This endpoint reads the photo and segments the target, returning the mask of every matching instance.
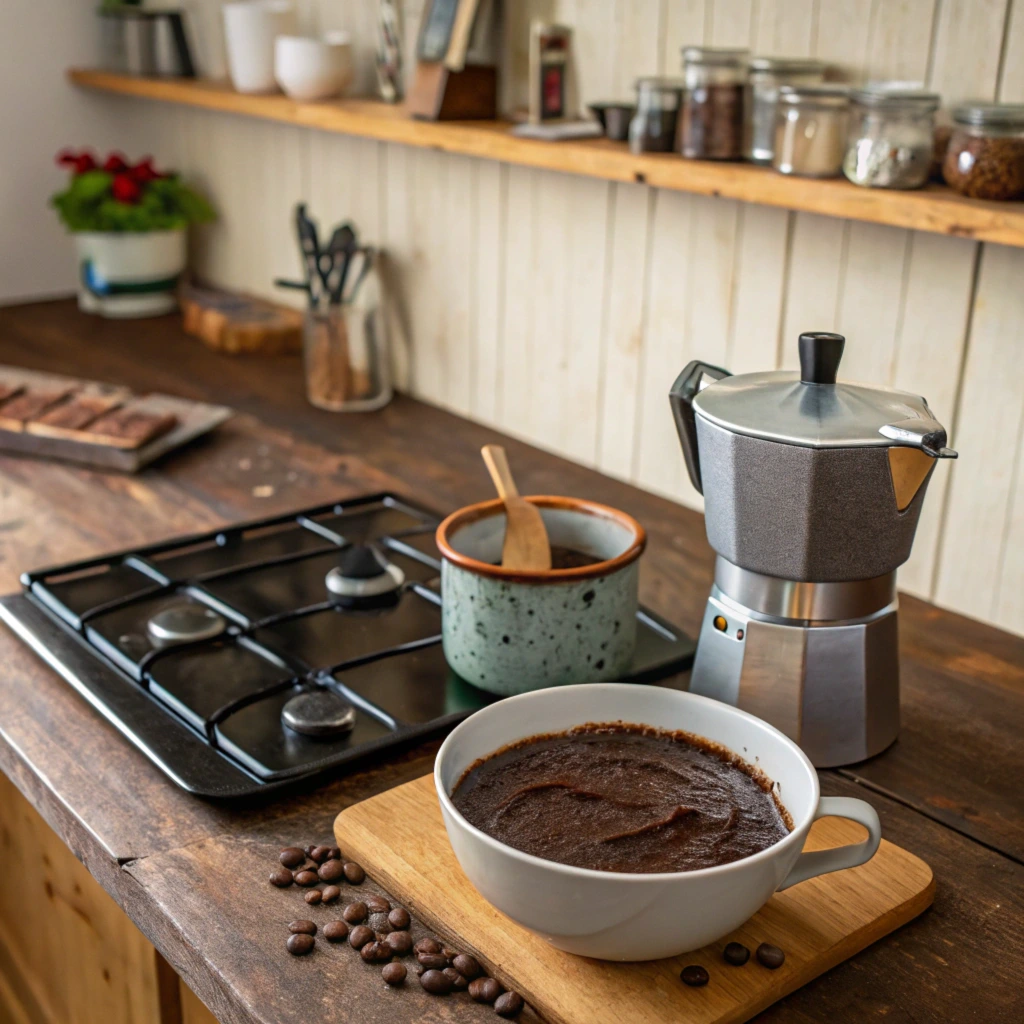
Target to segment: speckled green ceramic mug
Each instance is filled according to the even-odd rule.
[[[635,645],[638,596],[638,560],[646,544],[645,530],[629,515],[598,503],[567,497],[539,496],[526,498],[539,508],[552,545],[573,549],[600,560],[590,565],[537,572],[504,570],[500,565],[505,526],[504,506],[499,499],[481,503],[453,512],[438,528],[436,542],[442,554],[443,646],[449,666],[464,679],[489,692],[510,695],[556,685],[619,679],[628,671]]]

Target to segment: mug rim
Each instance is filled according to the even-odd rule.
[[[466,506],[451,513],[439,525],[435,534],[435,541],[445,561],[478,575],[487,576],[509,582],[535,583],[542,582],[570,582],[610,575],[638,559],[645,549],[647,540],[646,530],[634,517],[616,508],[586,499],[551,495],[523,496],[525,500],[540,508],[567,510],[594,517],[614,521],[632,533],[633,539],[626,550],[613,558],[574,568],[542,570],[510,570],[463,554],[455,550],[450,540],[458,530],[477,521],[495,516],[505,508],[502,498],[491,499]]]
[[[433,774],[436,792],[443,809],[474,837],[496,852],[501,853],[532,867],[552,870],[569,878],[650,884],[711,877],[742,869],[745,865],[771,859],[799,840],[802,848],[806,832],[814,820],[821,797],[817,773],[807,756],[795,742],[768,722],[740,709],[713,699],[685,691],[634,683],[600,682],[543,688],[507,697],[479,710],[459,724],[444,740],[436,755]],[[812,798],[808,809],[785,838],[749,856],[724,864],[704,868],[671,872],[614,872],[568,865],[521,851],[491,836],[468,821],[455,806],[441,779],[441,769],[456,736],[476,718],[508,702],[535,699],[552,690],[597,690],[610,687],[633,692],[638,688],[675,694],[678,699],[712,705],[727,714],[733,714],[752,721],[775,735],[803,766],[811,782]]]

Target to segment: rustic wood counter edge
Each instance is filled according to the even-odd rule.
[[[18,1005],[20,1022],[91,1021],[86,1005],[112,1020],[197,1024],[203,1011],[38,818],[44,820],[221,1021],[314,1024],[318,1021],[495,1020],[493,1011],[460,997],[430,998],[414,983],[386,992],[377,970],[320,942],[313,957],[293,959],[283,949],[287,921],[310,913],[294,890],[272,890],[265,879],[282,844],[328,840],[334,815],[343,807],[428,771],[436,745],[429,743],[286,800],[230,808],[196,800],[177,790],[5,629],[0,632],[0,765],[12,783],[0,782],[0,837],[6,866],[0,884],[0,1005]],[[713,564],[697,514],[403,396],[379,414],[341,418],[309,409],[303,398],[300,365],[286,356],[231,360],[183,336],[175,318],[148,322],[146,328],[82,317],[69,301],[0,309],[0,362],[73,374],[232,406],[242,413],[211,436],[134,478],[12,457],[0,458],[0,593],[16,590],[19,570],[391,486],[444,510],[477,499],[487,488],[477,451],[488,440],[506,443],[527,492],[576,494],[625,508],[643,520],[651,538],[641,582],[642,600],[692,632],[699,621]],[[878,809],[886,837],[925,859],[936,873],[936,904],[920,918],[765,1011],[765,1021],[856,1020],[883,1013],[893,1020],[1020,1020],[1024,987],[1024,750],[1024,640],[907,597],[902,603],[903,728],[898,744],[871,762],[821,774],[823,793],[866,796]]]

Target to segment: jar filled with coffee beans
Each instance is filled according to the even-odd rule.
[[[938,94],[894,83],[873,86],[853,92],[849,134],[843,169],[845,175],[852,183],[868,187],[899,189],[916,189],[928,182],[935,144],[935,113],[939,105]]]
[[[629,127],[629,143],[631,151],[636,153],[653,152],[671,152],[674,147],[677,119],[683,87],[682,80],[660,77],[643,77],[636,80],[637,108]]]
[[[953,110],[953,130],[947,147],[943,165],[943,176],[947,184],[961,194],[974,198],[997,200],[1010,200],[1024,197],[1024,105],[978,103],[959,107]]]
[[[798,87],[786,86],[779,88],[776,114],[772,166],[778,172],[799,177],[820,178],[836,177],[840,174],[845,150],[849,115],[849,92],[844,86],[824,84]]]
[[[744,135],[744,106],[748,69],[748,50],[695,47],[690,46],[683,49],[683,69],[684,89],[678,122],[676,148],[684,157],[700,159],[737,160],[742,158]]]
[[[749,64],[749,76],[745,99],[745,126],[743,154],[751,162],[770,165],[774,150],[775,119],[778,91],[781,86],[801,86],[818,84],[823,81],[826,69],[825,62],[813,59],[764,57],[752,58]]]

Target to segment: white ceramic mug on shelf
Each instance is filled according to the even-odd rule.
[[[663,958],[700,948],[729,934],[757,912],[775,892],[823,873],[861,865],[875,854],[881,838],[878,816],[867,802],[852,798],[821,797],[816,771],[798,746],[768,723],[724,703],[668,688],[615,682],[549,688],[515,696],[488,706],[461,723],[444,742],[435,761],[435,783],[448,836],[463,871],[484,898],[509,917],[568,952],[600,959],[631,961]],[[685,731],[713,740],[755,764],[776,784],[779,797],[793,819],[793,829],[785,839],[751,856],[720,866],[685,872],[634,874],[583,869],[528,855],[492,838],[470,824],[454,806],[449,796],[467,767],[509,743],[543,732],[556,732],[591,722],[617,721]],[[867,827],[869,838],[859,843],[818,852],[801,853],[813,820],[828,816],[846,817]]]
[[[277,91],[274,72],[275,40],[277,36],[293,34],[297,31],[296,11],[290,0],[241,0],[223,5],[223,12],[228,69],[233,86],[238,92],[263,93]]]
[[[350,86],[354,76],[351,41],[348,32],[328,32],[321,38],[281,35],[275,40],[275,75],[277,83],[290,98],[302,101],[316,101],[338,96]]]

